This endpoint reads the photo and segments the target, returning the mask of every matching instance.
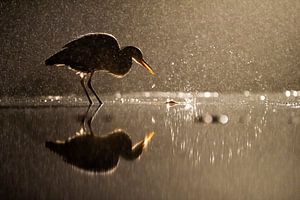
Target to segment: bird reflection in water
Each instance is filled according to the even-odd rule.
[[[149,133],[143,140],[137,143],[133,146],[130,136],[124,131],[119,129],[112,132],[103,136],[97,136],[90,134],[84,134],[77,135],[68,139],[64,141],[54,141],[56,142],[48,141],[46,143],[46,147],[56,153],[63,157],[66,162],[82,169],[95,172],[108,172],[112,170],[117,167],[119,160],[119,156],[120,156],[127,160],[134,160],[138,158],[146,147],[153,136],[154,132]]]
[[[100,136],[95,136],[92,132],[88,133],[84,126],[84,122],[87,120],[83,120],[80,131],[76,133],[76,135],[67,139],[68,140],[62,141],[58,140],[54,142],[52,141],[48,141],[45,143],[46,149],[47,148],[61,156],[62,156],[63,160],[70,164],[79,168],[87,171],[106,174],[114,171],[118,164],[120,156],[127,160],[134,160],[140,157],[143,151],[147,146],[154,135],[154,132],[147,134],[144,139],[140,141],[133,145],[130,136],[124,131],[120,129],[114,130],[113,132]]]

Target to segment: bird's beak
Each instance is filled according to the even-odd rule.
[[[144,139],[133,146],[132,149],[131,153],[128,155],[125,154],[125,158],[123,154],[123,157],[128,160],[132,160],[138,158],[142,153],[143,149],[145,149],[153,136],[154,136],[154,134],[156,133],[152,132],[148,134],[147,134]]]
[[[146,135],[143,144],[144,142],[144,147],[145,149],[152,138],[155,134],[155,132],[153,132],[149,133],[148,135]]]
[[[134,59],[134,61],[135,61],[139,64],[141,65],[149,71],[152,75],[156,75],[152,68],[142,59],[140,60],[142,61],[138,61]]]

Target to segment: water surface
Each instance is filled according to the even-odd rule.
[[[0,125],[1,129],[0,138],[0,156],[1,198],[27,199],[295,199],[299,198],[300,176],[300,150],[299,146],[300,114],[300,104],[299,97],[288,97],[283,94],[236,94],[200,93],[196,94],[186,93],[134,93],[130,94],[120,94],[104,97],[104,104],[95,117],[92,126],[95,134],[100,136],[117,129],[123,129],[128,133],[134,143],[140,141],[147,133],[155,131],[154,137],[138,160],[128,161],[121,158],[115,170],[108,174],[92,173],[66,163],[62,158],[45,148],[45,141],[64,140],[72,136],[80,130],[80,122],[87,109],[85,98],[74,100],[75,97],[46,97],[35,99],[29,99],[24,105],[24,98],[16,101],[1,99]]]

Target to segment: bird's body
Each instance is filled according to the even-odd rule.
[[[154,73],[150,66],[143,60],[143,56],[141,51],[137,48],[132,46],[128,46],[121,49],[115,37],[109,34],[103,33],[92,33],[83,36],[66,44],[63,49],[52,56],[45,61],[45,65],[64,65],[76,71],[80,74],[82,79],[81,83],[89,99],[90,103],[92,103],[84,84],[84,80],[87,75],[91,75],[88,81],[88,86],[92,91],[95,95],[100,103],[101,102],[95,91],[92,87],[91,82],[91,77],[93,76],[94,72],[99,70],[106,71],[118,77],[122,77],[130,71],[133,60],[145,67],[150,73],[154,75]]]

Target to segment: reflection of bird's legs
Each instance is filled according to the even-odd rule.
[[[91,72],[91,74],[88,80],[88,84],[87,82],[88,86],[96,97],[99,102],[99,104],[103,104],[102,103],[96,92],[92,86],[91,81],[92,77],[94,73],[94,72],[95,71]]]
[[[81,84],[84,90],[86,95],[88,98],[90,105],[94,104],[93,103],[91,99],[85,86],[85,82],[86,76],[82,76],[84,77],[81,77]]]
[[[86,134],[88,130],[86,128],[86,122],[88,118],[89,113],[92,106],[91,107],[91,103],[88,107],[88,108],[85,113],[84,118],[82,119],[80,127],[83,128],[83,129]],[[91,130],[90,127],[91,126],[88,126],[89,130]]]
[[[98,112],[102,106],[104,104],[100,104],[92,115],[91,118],[88,119],[87,123],[91,133],[92,136],[93,134],[92,126],[91,126],[94,119]]]

